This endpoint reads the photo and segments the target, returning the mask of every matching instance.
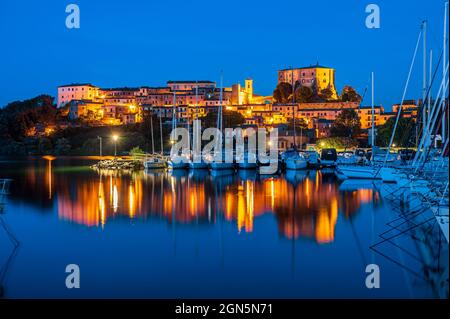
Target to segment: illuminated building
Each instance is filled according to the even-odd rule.
[[[324,89],[330,89],[332,93],[332,99],[337,99],[338,96],[336,91],[335,84],[335,70],[332,68],[326,67],[318,64],[307,67],[293,68],[284,69],[278,71],[278,83],[285,82],[290,84],[299,82],[298,83],[302,85],[310,88],[314,91],[319,92]]]
[[[58,88],[58,92],[57,107],[65,106],[64,105],[73,100],[94,100],[98,98],[99,94],[99,88],[91,84],[88,83],[84,84],[72,84],[60,86]]]

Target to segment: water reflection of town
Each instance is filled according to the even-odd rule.
[[[363,204],[371,203],[375,205],[379,202],[379,194],[371,189],[364,189],[342,192],[333,177],[318,171],[291,172],[283,176],[262,178],[254,172],[241,171],[234,175],[212,176],[207,172],[177,172],[172,174],[167,172],[124,172],[120,173],[115,171],[53,172],[52,162],[48,161],[42,174],[44,183],[41,196],[57,205],[58,215],[60,219],[88,226],[104,227],[109,221],[119,218],[142,219],[161,218],[170,223],[192,224],[197,223],[215,223],[219,218],[235,223],[238,232],[253,232],[255,218],[267,214],[273,214],[277,221],[279,232],[288,238],[312,238],[321,243],[333,242],[336,222],[338,218],[349,219],[358,212]],[[38,183],[36,173],[30,170],[26,177],[28,186]]]

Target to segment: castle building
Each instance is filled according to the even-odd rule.
[[[285,82],[290,84],[295,83],[311,88],[314,91],[319,92],[324,89],[330,89],[332,92],[332,99],[337,99],[338,95],[335,86],[335,69],[316,64],[308,67],[293,68],[278,70],[278,83]]]

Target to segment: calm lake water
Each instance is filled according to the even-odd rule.
[[[135,172],[131,173],[99,172],[88,168],[95,160],[88,158],[48,158],[4,159],[0,159],[0,178],[14,178],[4,214],[0,217],[21,244],[15,252],[4,230],[0,226],[0,281],[6,298],[44,298],[48,297],[77,298],[83,297],[160,298],[268,297],[281,298],[402,298],[434,297],[425,282],[385,256],[392,256],[420,274],[422,266],[394,245],[387,244],[382,247],[385,257],[369,249],[370,245],[381,240],[379,234],[387,230],[386,223],[397,216],[376,190],[369,187],[343,190],[331,172],[321,171],[294,172],[272,177],[260,176],[250,170],[214,177],[208,172]],[[81,269],[81,288],[68,290],[65,285],[65,266],[76,263]],[[373,262],[380,267],[380,289],[369,289],[365,287],[366,266]],[[401,246],[413,245],[405,239]]]

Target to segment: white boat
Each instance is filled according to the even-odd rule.
[[[213,159],[209,165],[212,170],[234,170],[234,165],[233,161],[231,162],[226,162],[226,153],[225,149],[219,150],[219,145],[222,145],[219,143],[216,147],[217,152],[222,152],[222,157],[221,161],[216,161]],[[223,77],[221,74],[220,83],[219,106],[217,118],[217,129],[221,132],[223,132],[223,116],[222,112],[223,104],[222,106],[223,96]],[[233,157],[231,153],[231,157],[233,160]],[[219,153],[214,153],[217,154]]]
[[[152,158],[145,160],[143,164],[145,169],[159,169],[164,168],[166,167],[166,163],[163,159],[159,158]]]
[[[336,168],[336,175],[339,179],[343,180],[348,179],[362,179],[381,180],[384,182],[391,183],[396,182],[397,179],[392,168],[384,167],[362,166],[350,166],[352,165],[345,166],[343,165]]]
[[[337,164],[354,165],[358,163],[360,159],[360,157],[355,155],[353,152],[347,151],[348,152],[343,152],[340,154],[338,154],[337,163]]]
[[[200,162],[196,162],[192,161],[189,162],[189,168],[192,169],[207,169],[209,167],[208,163],[207,163],[202,160]]]
[[[398,154],[390,152],[386,157],[386,152],[381,152],[383,153],[376,153],[376,154],[372,156],[372,162],[380,163],[384,163],[385,159],[386,159],[386,163],[392,163],[398,159]]]
[[[288,157],[285,161],[286,169],[291,170],[295,170],[306,169],[308,165],[308,163],[306,159],[303,155],[299,154],[296,154],[298,155]]]
[[[177,163],[171,160],[170,159],[167,163],[168,168],[173,170],[174,169],[187,169],[189,166],[189,164],[183,161],[177,162]]]
[[[210,163],[210,168],[213,170],[233,170],[234,168],[234,163],[220,162],[214,162]]]
[[[308,167],[318,167],[319,165],[319,154],[315,151],[305,151],[303,152],[302,153],[305,158],[306,158]]]

